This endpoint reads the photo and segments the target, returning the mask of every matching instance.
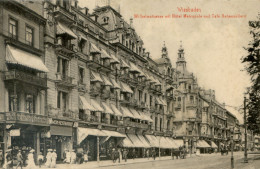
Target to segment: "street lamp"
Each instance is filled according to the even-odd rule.
[[[244,163],[248,163],[247,154],[247,125],[246,110],[246,96],[244,96],[244,121],[245,135],[245,142],[244,157]]]
[[[234,142],[233,138],[234,134],[234,126],[232,129],[231,142],[231,169],[235,168],[234,167],[234,158],[233,154],[234,146]]]

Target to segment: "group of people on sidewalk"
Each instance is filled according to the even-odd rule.
[[[66,149],[65,148],[64,155],[63,154],[64,158],[63,162],[67,164],[78,164],[87,163],[88,161],[88,150],[87,150],[83,152],[84,151],[78,151],[76,154],[75,150],[70,151]]]

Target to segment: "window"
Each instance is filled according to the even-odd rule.
[[[170,130],[170,120],[167,120],[167,130]]]
[[[144,101],[146,104],[147,100],[147,93],[145,93],[144,97]]]
[[[194,97],[192,96],[190,96],[190,103],[194,103]]]
[[[160,131],[162,131],[162,118],[160,118]]]
[[[60,73],[62,76],[62,78],[66,77],[68,74],[69,61],[60,57],[58,57],[57,62],[57,73]]]
[[[26,34],[25,40],[28,45],[33,46],[33,29],[27,26],[26,25],[26,30],[25,34]]]
[[[35,113],[35,97],[31,94],[26,94],[26,112],[29,113]]]
[[[153,98],[154,97],[150,96],[150,106],[152,106],[152,102]]]
[[[20,99],[19,95],[20,96],[21,95],[17,94],[16,103],[17,108],[16,106],[17,109],[15,110],[15,104],[13,92],[9,91],[9,111],[15,111],[19,111],[19,105],[20,101],[19,103]]]
[[[141,90],[139,90],[139,101],[142,101],[142,96],[143,94]]]
[[[9,20],[9,36],[12,38],[17,39],[18,27],[17,29],[18,25],[18,22],[15,20],[11,18]]]
[[[79,77],[79,83],[82,84],[84,83],[84,68],[80,67],[79,68],[79,73],[78,71]]]
[[[83,53],[86,42],[86,41],[82,39],[82,41],[81,39],[78,45],[79,49],[79,51]]]
[[[109,17],[105,17],[107,16],[103,17],[103,23],[106,24],[108,23],[109,19]]]
[[[159,118],[155,117],[155,129],[157,132],[157,127],[158,119]]]
[[[126,46],[128,49],[128,41],[126,41]]]
[[[67,110],[68,106],[67,107],[68,103],[68,93],[62,91],[58,91],[57,100],[57,108],[64,109],[62,110]]]
[[[84,21],[80,19],[79,18],[78,24],[82,26],[84,25]]]

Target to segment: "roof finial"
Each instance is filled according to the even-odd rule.
[[[130,26],[132,29],[133,25],[133,18],[131,16],[130,21]]]
[[[182,48],[182,39],[180,42],[180,48]]]
[[[162,42],[164,43],[163,45],[165,48],[166,44],[165,46],[165,41]]]

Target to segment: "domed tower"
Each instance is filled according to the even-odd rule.
[[[167,48],[165,44],[165,40],[162,48],[162,58],[168,58],[168,52]]]
[[[186,72],[186,63],[184,55],[184,48],[182,46],[182,42],[178,51],[178,57],[176,63],[176,67],[177,71],[180,71],[182,75],[183,74]]]

